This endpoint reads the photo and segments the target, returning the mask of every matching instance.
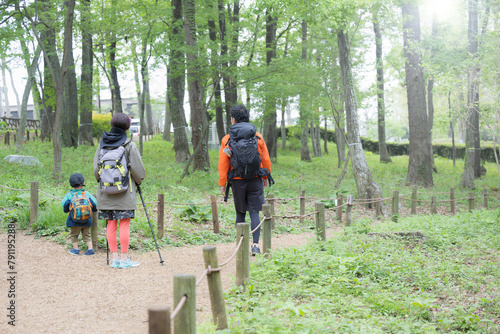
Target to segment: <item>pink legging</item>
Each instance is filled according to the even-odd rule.
[[[130,221],[130,217],[125,219],[120,219],[120,237],[121,253],[128,253],[129,241]],[[116,231],[117,233],[118,220],[107,220],[107,238],[109,246],[110,251],[113,253],[117,252],[117,238]]]

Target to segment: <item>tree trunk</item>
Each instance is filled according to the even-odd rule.
[[[320,126],[320,118],[318,115],[316,129],[315,128],[316,141],[315,139],[317,153],[320,157],[322,156],[321,147],[321,143]]]
[[[94,145],[92,134],[92,111],[93,109],[92,102],[93,90],[92,92],[93,82],[93,66],[92,43],[93,45],[91,30],[91,14],[89,8],[92,0],[83,0],[82,5],[81,19],[82,29],[82,57],[80,105],[80,125],[79,132],[80,144]]]
[[[421,53],[418,48],[420,44],[420,30],[419,11],[418,7],[412,4],[404,4],[402,7],[403,21],[403,33],[408,106],[409,124],[409,164],[406,182],[411,185],[422,185],[425,187],[429,187],[433,186],[433,180],[429,145],[428,124],[425,91],[425,83],[423,69],[421,65]]]
[[[313,120],[311,120],[310,125],[309,124],[310,129],[311,145],[313,152],[313,156],[316,157],[318,156],[317,150],[317,146],[315,142],[316,140],[315,129]]]
[[[36,70],[38,67],[38,62],[41,51],[41,47],[37,47],[32,62],[28,68],[28,78],[23,94],[21,103],[20,116],[20,122],[19,127],[17,133],[17,139],[15,144],[16,148],[16,152],[20,152],[22,149],[24,135],[26,128],[26,121],[27,117],[26,113],[27,109],[27,104],[31,89],[34,81],[33,79],[35,75]]]
[[[302,131],[301,136],[301,161],[311,161],[310,153],[308,143],[308,113],[304,101],[305,99],[302,95],[306,93],[299,94],[299,111],[300,123]],[[307,23],[304,19],[302,22],[302,54],[301,58],[304,63],[307,61]]]
[[[69,0],[67,6],[67,15],[65,23],[63,46],[62,66],[60,65],[55,50],[47,50],[36,30],[36,26],[34,21],[27,11],[24,13],[31,23],[33,31],[44,54],[44,57],[49,65],[49,69],[56,94],[56,109],[54,123],[54,135],[52,140],[54,153],[53,168],[53,175],[57,178],[61,176],[61,163],[62,159],[61,138],[61,131],[62,117],[64,113],[64,83],[68,68],[69,54],[72,42],[72,35],[75,0]],[[42,7],[45,13],[48,13],[50,10],[48,2],[45,2]],[[52,63],[58,67],[53,69]],[[48,45],[52,45],[50,42]],[[50,60],[52,56],[52,61]]]
[[[336,124],[335,133],[335,139],[337,150],[338,163],[338,167],[340,168],[342,163],[346,161],[346,157],[345,144],[346,146],[344,129],[337,126]]]
[[[479,93],[478,89],[479,81],[479,69],[476,63],[477,59],[478,43],[478,4],[477,0],[469,0],[468,46],[468,52],[469,56],[474,63],[468,70],[468,92],[467,115],[466,140],[466,156],[464,164],[464,171],[461,183],[462,187],[470,189],[475,189],[474,183],[476,175],[476,149],[481,149],[476,145],[479,141],[479,118],[478,111]]]
[[[267,86],[265,99],[264,122],[264,131],[263,135],[269,151],[271,159],[276,161],[277,157],[277,129],[276,98],[272,92],[273,90],[268,87]],[[277,18],[272,8],[268,8],[266,14],[266,65],[269,69],[272,60],[276,58],[276,36]],[[270,82],[265,84],[269,86]]]
[[[329,154],[327,145],[328,141],[328,133],[327,128],[328,118],[325,116],[324,136],[324,150],[326,155],[328,155]]]
[[[222,103],[221,91],[220,82],[220,67],[219,62],[217,58],[217,33],[214,18],[210,16],[208,20],[209,36],[212,43],[211,52],[211,65],[214,70],[212,73],[213,81],[213,85],[215,104],[215,123],[219,141],[220,142],[226,133],[224,125],[224,111]],[[214,14],[213,4],[210,0],[208,4],[210,10],[209,13]],[[218,20],[218,13],[217,18]]]
[[[229,92],[230,80],[228,72],[229,71],[227,58],[228,54],[228,43],[226,33],[226,20],[225,15],[224,0],[218,0],[219,31],[221,44],[221,60],[222,77],[224,92],[225,99],[226,123],[226,128],[224,133],[228,133],[231,122],[230,109],[232,107],[227,98],[230,94]]]
[[[184,34],[182,12],[182,0],[171,0],[171,4],[173,21],[171,30],[169,34],[170,42],[170,63],[167,75],[169,82],[168,86],[170,90],[169,99],[169,104],[171,112],[174,135],[174,149],[176,156],[176,162],[180,163],[185,162],[189,159],[190,154],[186,131],[187,122],[185,117],[184,104],[185,76]]]
[[[65,116],[62,120],[63,123],[62,132],[63,147],[71,147],[78,148],[78,117],[79,113],[78,106],[78,92],[73,51],[73,46],[70,44],[68,55],[68,68],[66,76],[64,91]]]
[[[6,70],[5,61],[2,57],[1,62],[2,80],[3,90],[5,105],[5,112],[10,118],[10,105],[6,81],[5,68]]]
[[[232,13],[231,13],[229,4],[228,7],[228,15],[232,26],[231,41],[231,45],[229,49],[229,57],[230,61],[228,65],[229,85],[226,91],[226,103],[232,107],[238,104],[237,87],[236,85],[237,81],[237,69],[238,49],[239,27],[239,13],[240,9],[239,0],[234,0],[233,9]]]
[[[143,77],[143,91],[145,102],[145,112],[147,127],[147,134],[149,135],[153,135],[154,133],[154,123],[153,119],[151,102],[149,78],[149,68],[147,63],[146,61],[144,68],[145,74],[144,72],[145,77]]]
[[[186,54],[187,64],[188,86],[191,116],[192,134],[192,140],[193,148],[197,147],[199,143],[205,140],[202,136],[203,129],[208,126],[208,122],[202,102],[203,94],[199,75],[201,71],[199,67],[198,60],[195,13],[195,0],[184,0],[185,9],[184,13],[185,17],[185,40],[187,48]],[[207,163],[208,151],[206,143],[202,143],[202,147],[193,159],[193,170],[205,170],[208,168]]]
[[[347,34],[340,28],[337,32],[337,38],[342,81],[345,101],[347,129],[349,144],[349,154],[352,160],[353,175],[355,179],[358,193],[358,198],[363,199],[370,199],[382,197],[382,192],[380,187],[373,179],[364,154],[359,133],[359,126],[357,112],[357,101],[354,89],[354,85],[352,75],[350,53]]]
[[[165,109],[164,128],[162,138],[165,141],[171,141],[171,136],[170,132],[172,121],[170,103],[169,105],[170,88],[169,75],[170,69],[169,71],[169,67],[167,64],[167,77],[166,75],[167,86],[165,100]]]
[[[378,129],[378,139],[380,159],[381,162],[392,162],[387,147],[385,129],[385,116],[384,83],[384,70],[382,52],[382,36],[379,23],[378,13],[374,11],[373,18],[373,23],[376,46],[376,61],[377,83],[377,91]]]
[[[455,140],[455,136],[453,122],[452,115],[451,110],[452,112],[451,101],[451,90],[449,90],[448,93],[448,106],[449,112],[450,126],[450,130],[452,142],[452,150],[453,166],[456,166],[456,153]]]
[[[433,96],[434,78],[430,76],[427,83],[427,87],[428,119],[428,124],[429,128],[428,130],[430,147],[429,145],[430,153],[432,170],[437,173],[437,169],[434,162],[433,145],[432,147],[433,135],[432,137],[433,131],[434,109]],[[435,39],[437,36],[437,17],[435,12],[433,16],[431,39]],[[430,56],[432,60],[434,55],[434,51],[431,45]]]
[[[286,130],[285,115],[287,103],[287,98],[283,98],[282,100],[281,113],[281,133],[282,145],[282,149],[285,150],[286,148],[286,138],[287,140]]]

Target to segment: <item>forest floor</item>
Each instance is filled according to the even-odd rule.
[[[0,284],[0,304],[3,310],[0,314],[0,332],[5,333],[148,333],[148,307],[164,305],[173,307],[173,277],[177,274],[191,274],[200,277],[204,270],[203,246],[190,246],[175,248],[165,248],[160,251],[165,264],[161,267],[157,251],[140,254],[136,252],[129,253],[132,259],[141,263],[140,267],[125,269],[113,269],[106,265],[106,250],[99,249],[95,256],[78,256],[70,255],[66,247],[45,239],[37,239],[20,231],[16,235],[16,264],[15,291],[16,319],[15,328],[7,324],[6,306],[10,301],[7,296],[9,289],[8,275],[6,270]],[[211,307],[206,279],[203,279],[196,291],[197,322],[211,321]],[[272,239],[272,248],[276,249],[299,246],[315,240],[314,232],[309,233],[281,235]],[[225,291],[234,286],[235,270],[234,258],[221,272],[222,282]],[[219,264],[225,261],[234,253],[236,243],[217,244]],[[336,225],[327,230],[327,238],[343,229]],[[0,245],[7,245],[7,234],[0,232]],[[1,253],[0,260],[2,264],[7,264],[7,253],[5,249]],[[258,261],[258,257],[251,257],[251,261]]]

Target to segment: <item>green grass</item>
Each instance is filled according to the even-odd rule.
[[[371,213],[355,208],[353,214],[354,222],[343,234],[326,242],[314,242],[308,245],[275,252],[270,260],[259,257],[251,268],[250,282],[243,291],[234,289],[226,293],[230,327],[227,333],[314,333],[337,332],[349,333],[500,332],[499,210],[478,210],[466,214],[466,202],[461,202],[456,216],[421,215],[412,217],[407,214],[409,203],[402,199],[403,208],[397,223],[386,220],[374,220]],[[148,174],[142,188],[146,203],[155,203],[159,193],[164,193],[166,202],[193,203],[207,203],[211,194],[219,195],[217,164],[217,151],[210,151],[211,171],[190,173],[177,184],[185,164],[176,164],[172,144],[156,138],[144,144],[143,160]],[[276,206],[276,215],[290,215],[299,213],[298,196],[302,190],[315,199],[308,201],[306,211],[312,212],[314,200],[334,198],[338,195],[333,187],[342,171],[338,168],[334,144],[329,144],[330,155],[312,158],[312,162],[300,162],[300,152],[279,150],[278,161],[273,164],[272,172],[277,184],[265,190],[266,194],[273,193],[276,198],[289,199]],[[38,181],[40,190],[61,199],[69,189],[68,178],[74,171],[85,175],[88,190],[95,194],[97,186],[92,173],[92,163],[95,147],[63,148],[62,179],[52,179],[52,147],[50,143],[29,142],[20,154],[36,156],[44,167],[25,166],[3,162],[4,157],[15,152],[14,147],[0,146],[0,185],[20,189],[30,189],[30,181]],[[229,204],[218,204],[221,233],[213,235],[208,205],[166,205],[166,235],[159,241],[160,247],[177,247],[189,244],[232,242],[235,237],[233,206]],[[407,196],[413,190],[405,184],[408,156],[392,157],[392,164],[380,164],[378,155],[365,152],[374,179],[382,188],[384,197],[390,197],[394,189]],[[58,201],[40,193],[39,220],[26,231],[37,237],[52,238],[56,243],[68,244],[64,213]],[[435,157],[438,172],[434,177],[434,187],[429,189],[418,187],[419,199],[429,201],[431,195],[437,193],[438,200],[447,200],[450,188],[455,188],[455,198],[463,198],[468,191],[459,188],[464,162],[458,161],[455,167],[450,160]],[[27,229],[29,218],[29,191],[14,191],[0,188],[0,220],[4,223],[15,221],[20,229]],[[140,251],[154,250],[155,246],[144,210],[139,209],[131,226],[131,248]],[[494,196],[500,187],[495,164],[485,163],[488,173],[476,182],[475,196],[479,196],[485,189]],[[302,226],[298,219],[279,220],[275,234],[310,232],[315,220],[311,216]],[[356,195],[356,188],[350,166],[338,192]],[[420,232],[426,237],[415,239],[393,236],[393,232]],[[155,230],[156,212],[153,204],[148,204],[147,209]],[[213,332],[213,326],[209,322],[199,325],[199,332]],[[491,199],[489,208],[499,208],[498,200]],[[99,235],[99,244],[105,247],[105,236]],[[425,201],[419,207],[429,206]]]
[[[434,216],[420,216],[406,217],[395,223],[388,221],[370,224],[366,221],[356,222],[343,233],[325,242],[313,242],[303,247],[291,248],[274,252],[271,259],[260,257],[251,265],[249,282],[244,290],[234,288],[225,295],[229,327],[224,333],[457,333],[465,332],[494,333],[500,332],[500,268],[499,264],[500,244],[499,226],[500,210],[490,211],[481,210],[452,217]],[[411,232],[422,232],[423,238],[397,237],[393,232]],[[215,332],[210,323],[201,324],[201,333]]]
[[[97,188],[92,171],[92,161],[96,147],[62,148],[61,178],[55,180],[52,175],[52,164],[53,151],[51,143],[31,141],[24,145],[22,153],[16,153],[13,146],[0,145],[0,185],[18,189],[30,189],[30,181],[38,181],[40,190],[59,199],[70,190],[68,179],[73,172],[83,173],[89,192],[95,193]],[[178,183],[185,165],[176,163],[172,143],[163,142],[158,135],[152,140],[144,143],[143,160],[148,174],[142,186],[145,203],[155,203],[159,193],[164,193],[166,202],[187,203],[207,203],[211,194],[219,195],[218,177],[217,170],[218,151],[210,151],[211,171],[190,173]],[[356,195],[356,187],[350,166],[338,192],[332,188],[342,171],[337,165],[335,145],[329,143],[329,155],[313,158],[311,162],[301,162],[298,150],[279,150],[278,159],[273,165],[272,172],[277,184],[265,190],[266,195],[272,192],[276,198],[297,198],[303,189],[307,196],[319,199],[337,198],[337,192]],[[194,206],[167,206],[166,237],[171,239],[162,243],[170,245],[200,244],[203,240],[221,242],[229,240],[234,233],[235,214],[232,205],[219,205],[219,215],[222,234],[211,236],[210,207],[205,204]],[[374,179],[383,189],[384,197],[390,197],[393,190],[399,190],[402,195],[409,194],[412,190],[405,185],[408,156],[393,157],[392,164],[380,164],[377,155],[365,152]],[[20,229],[26,228],[29,221],[29,191],[14,191],[0,188],[0,217],[7,221],[17,221]],[[40,208],[39,221],[31,227],[31,232],[39,236],[57,236],[58,232],[63,230],[65,220],[58,201],[40,193]],[[456,198],[464,197],[458,188],[463,168],[461,160],[454,167],[449,160],[436,157],[436,163],[439,173],[434,175],[434,189],[419,188],[419,199],[429,200],[430,193],[447,192],[451,186],[456,188]],[[147,240],[143,248],[141,241],[151,238],[151,231],[143,210],[139,210],[131,231],[136,234],[138,249],[149,249]],[[486,189],[491,192],[497,190],[498,181],[493,164],[486,164],[488,172],[486,176],[476,181],[476,195]],[[22,165],[4,162],[3,158],[11,153],[35,156],[44,167]],[[301,226],[297,219],[283,220],[275,233],[298,233],[309,230],[310,226]],[[277,211],[280,215],[297,214],[299,210],[298,199],[279,204]],[[152,224],[156,226],[156,213],[153,205],[147,205]],[[446,195],[439,195],[438,200],[447,199]]]

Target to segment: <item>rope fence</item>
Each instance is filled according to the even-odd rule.
[[[150,307],[148,311],[149,333],[171,333],[171,327],[173,322],[174,333],[178,334],[195,332],[196,318],[196,289],[206,277],[210,296],[214,324],[220,329],[227,329],[227,319],[221,277],[221,270],[236,258],[236,275],[235,279],[237,287],[245,287],[250,277],[249,263],[250,253],[249,245],[250,236],[262,228],[262,255],[268,258],[271,256],[271,241],[276,219],[297,219],[302,223],[311,216],[315,217],[315,233],[318,241],[326,241],[326,234],[325,211],[334,211],[336,215],[336,220],[348,226],[352,224],[352,211],[354,207],[362,207],[366,209],[375,209],[375,216],[379,219],[384,216],[389,216],[394,222],[400,218],[400,200],[411,202],[411,214],[417,214],[417,203],[430,204],[430,214],[437,214],[437,203],[448,203],[451,214],[456,214],[458,202],[466,202],[468,211],[474,211],[476,202],[483,198],[482,208],[488,209],[488,198],[500,199],[499,195],[489,194],[487,190],[480,194],[469,192],[465,197],[455,198],[455,192],[453,187],[449,193],[439,193],[439,195],[449,194],[450,199],[437,199],[434,193],[429,200],[418,199],[418,189],[414,187],[410,197],[400,196],[398,190],[394,190],[391,197],[371,199],[354,199],[353,195],[348,195],[345,199],[342,193],[335,199],[330,198],[315,202],[313,211],[306,213],[306,202],[313,199],[305,197],[305,191],[301,191],[300,196],[292,198],[275,198],[272,194],[268,194],[267,204],[263,204],[263,218],[252,231],[248,223],[236,223],[236,239],[237,243],[233,254],[220,265],[217,258],[216,246],[207,246],[203,248],[205,268],[197,280],[194,275],[186,275],[182,274],[174,275],[174,303],[175,307],[170,314],[170,306]],[[157,218],[157,233],[159,238],[163,237],[165,204],[172,205],[204,205],[211,204],[214,233],[219,233],[218,211],[217,207],[220,203],[215,195],[210,195],[210,202],[192,203],[166,202],[163,194],[158,194],[158,201],[145,204],[156,206]],[[37,221],[39,201],[39,193],[59,201],[58,198],[40,190],[37,181],[32,181],[29,189],[17,189],[0,185],[1,188],[13,191],[30,191],[30,225]],[[276,210],[278,205],[299,199],[299,213],[276,214]],[[97,248],[97,213],[93,213],[93,223],[91,231],[93,246]],[[390,213],[387,213],[386,204],[390,200]],[[336,205],[325,209],[325,205],[332,203]]]

